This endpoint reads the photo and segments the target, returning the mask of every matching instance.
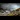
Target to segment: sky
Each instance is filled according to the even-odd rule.
[[[5,8],[10,9],[10,11],[16,10],[16,9],[20,7],[20,5],[15,3],[10,3],[6,4],[7,3],[3,4],[2,3],[1,8],[5,9],[7,9]]]

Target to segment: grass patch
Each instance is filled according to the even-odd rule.
[[[9,16],[13,16],[13,14],[9,13],[11,14],[6,15]]]

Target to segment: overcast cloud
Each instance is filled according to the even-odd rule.
[[[8,4],[3,4],[1,7],[1,8],[6,9],[6,8],[12,10],[10,11],[17,10],[15,9],[20,7],[20,5],[19,4],[13,3],[12,4],[10,3]]]

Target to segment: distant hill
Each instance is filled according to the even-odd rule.
[[[18,9],[15,10],[18,11],[20,10],[20,9],[19,7]]]

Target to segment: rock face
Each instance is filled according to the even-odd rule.
[[[18,11],[19,11],[20,8],[19,8],[17,9],[15,10]]]
[[[17,9],[15,10],[20,12],[20,8]]]
[[[15,10],[12,11],[14,12],[10,12],[16,15],[20,14],[20,8],[19,8]]]
[[[16,13],[19,14],[20,14],[20,8],[18,8],[17,10],[16,8]]]

